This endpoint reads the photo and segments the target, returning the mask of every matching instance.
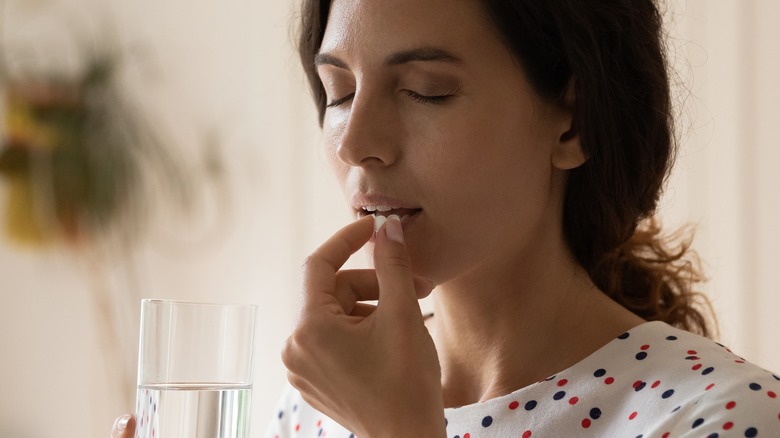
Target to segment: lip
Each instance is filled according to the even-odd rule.
[[[371,214],[371,213],[363,209],[366,207],[375,206],[390,206],[398,209],[417,210],[423,210],[420,206],[412,202],[385,195],[375,194],[370,194],[359,192],[353,195],[351,199],[351,204],[356,214],[361,217]],[[420,213],[418,211],[410,216],[415,216]]]

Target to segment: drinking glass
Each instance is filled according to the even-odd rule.
[[[255,306],[198,303],[178,301],[143,299],[142,304],[140,331],[136,410],[136,438],[248,438],[253,370],[253,340],[255,321]]]

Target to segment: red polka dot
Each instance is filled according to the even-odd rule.
[[[635,410],[634,412],[631,413],[628,418],[630,419],[628,420],[632,420],[636,418],[638,414]]]
[[[636,388],[640,386],[643,382],[640,380],[638,380],[634,382],[632,386],[634,387],[632,388]]]
[[[295,427],[295,431],[298,432],[300,431],[300,426],[301,428],[300,424],[297,424]]]
[[[726,404],[726,409],[729,410],[733,409],[736,405],[736,403],[735,401],[731,401]]]
[[[583,419],[581,424],[583,428],[589,428],[591,425],[591,420],[586,418],[587,419]]]
[[[604,382],[606,383],[604,384],[610,385],[615,382],[613,377],[607,377]]]
[[[561,379],[557,384],[558,387],[561,387],[567,384],[568,382],[568,380],[566,379]]]
[[[574,405],[580,400],[576,396],[569,399],[569,403],[570,405]]]
[[[671,433],[667,432],[663,434],[662,437],[663,438],[667,438],[671,435],[669,434]]]
[[[694,371],[696,371],[702,367],[702,364],[698,364],[694,365],[691,369]]]
[[[698,354],[697,351],[693,350],[689,350],[687,351],[688,355],[694,355]]]
[[[650,347],[650,346],[646,344],[640,347],[640,349],[644,351],[649,349]]]
[[[740,364],[744,364],[746,362],[743,360],[735,360],[735,362]]]
[[[651,386],[651,388],[655,388],[659,386],[661,382],[657,380],[657,381],[654,382]]]
[[[527,430],[523,433],[522,438],[530,438],[532,436],[532,432],[529,430]]]
[[[322,424],[321,420],[318,420],[316,424],[316,425],[318,428],[321,427],[321,422]]]
[[[470,433],[465,433],[463,436],[463,438],[470,438]]]
[[[518,408],[519,406],[519,402],[515,401],[512,401],[508,406],[510,410],[514,410]]]
[[[705,389],[707,391],[711,390],[715,385],[716,384],[712,383],[708,385]]]
[[[777,397],[777,395],[776,393],[772,391],[768,391],[767,394],[770,398],[774,398],[773,399]]]
[[[729,422],[731,421],[727,422],[723,425],[723,429],[726,430],[730,430],[733,426],[734,425],[733,422]]]

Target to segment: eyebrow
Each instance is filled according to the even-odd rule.
[[[385,64],[391,66],[395,66],[417,61],[434,61],[456,63],[463,62],[460,58],[449,52],[441,48],[429,47],[423,47],[414,49],[397,52],[392,54],[386,58]],[[314,66],[329,65],[344,69],[348,68],[346,63],[337,57],[327,53],[318,53],[314,58]]]

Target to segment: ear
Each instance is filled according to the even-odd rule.
[[[554,167],[561,170],[568,170],[576,168],[585,163],[588,159],[584,152],[581,144],[580,137],[574,118],[573,110],[576,99],[575,81],[573,77],[569,81],[565,95],[563,108],[561,111],[562,116],[560,120],[560,135],[552,154],[551,161]]]

